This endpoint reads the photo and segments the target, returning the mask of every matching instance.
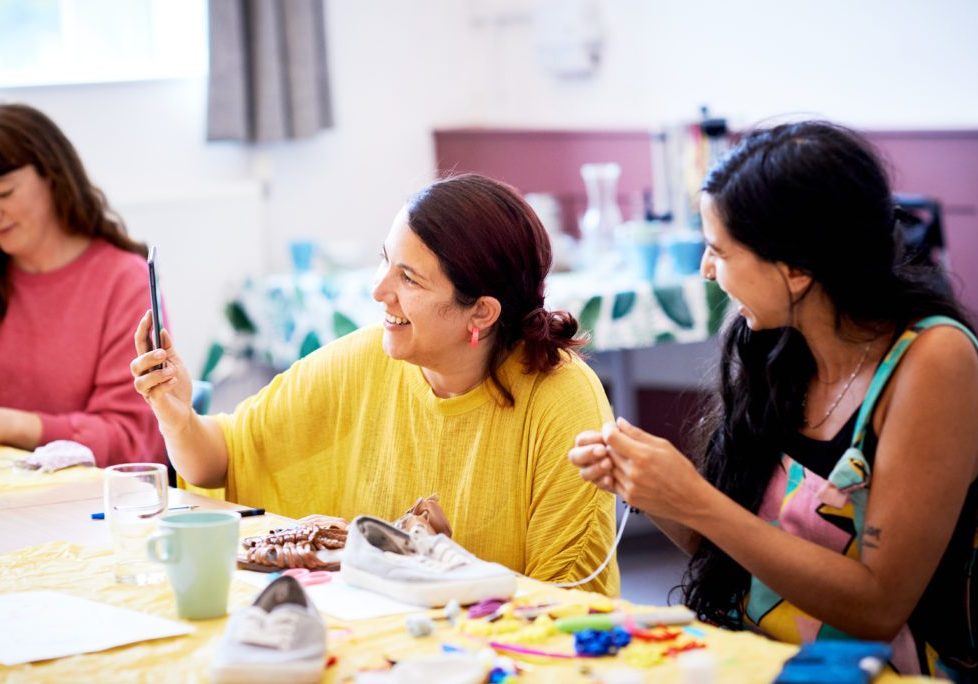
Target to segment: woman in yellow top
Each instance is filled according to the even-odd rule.
[[[185,367],[165,331],[162,350],[149,352],[146,340],[151,319],[147,312],[134,335],[138,356],[131,364],[135,387],[153,407],[174,466],[187,481],[200,486],[226,486],[229,499],[296,517],[319,513],[348,518],[364,513],[393,520],[420,496],[437,493],[459,543],[479,556],[543,581],[570,581],[586,577],[602,562],[614,541],[614,497],[583,482],[565,456],[578,433],[610,418],[610,408],[599,380],[573,351],[582,344],[575,319],[568,312],[544,310],[544,281],[552,261],[550,242],[536,215],[511,187],[476,174],[436,181],[413,196],[395,218],[385,242],[373,298],[383,305],[383,325],[357,331],[305,357],[228,415],[197,416],[191,408],[191,382]],[[617,595],[619,585],[617,567],[613,563],[585,588]],[[165,359],[164,369],[150,370]]]

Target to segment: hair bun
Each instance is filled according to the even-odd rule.
[[[560,364],[560,350],[565,349],[572,350],[584,344],[585,340],[574,339],[579,327],[575,318],[567,310],[549,311],[542,307],[535,307],[522,320],[522,336],[525,346],[528,365],[541,370],[553,368]]]
[[[523,335],[525,339],[551,340],[567,340],[572,339],[579,329],[578,321],[568,312],[563,310],[549,311],[542,307],[537,307],[523,317]]]

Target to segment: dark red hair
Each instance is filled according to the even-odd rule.
[[[508,405],[513,405],[513,395],[501,382],[496,371],[517,344],[523,342],[525,372],[549,372],[562,363],[561,350],[572,351],[586,344],[587,337],[577,336],[578,322],[567,311],[549,311],[544,308],[545,279],[551,267],[552,253],[549,239],[536,214],[515,189],[501,182],[476,174],[465,174],[436,181],[413,196],[407,204],[409,226],[438,258],[442,269],[454,286],[456,302],[461,306],[472,306],[480,296],[492,296],[501,303],[501,314],[494,325],[495,333],[488,369],[491,381]]]

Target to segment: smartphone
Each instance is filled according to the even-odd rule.
[[[152,317],[152,326],[150,334],[150,343],[153,350],[158,349],[162,347],[161,332],[162,327],[161,318],[160,289],[158,275],[158,253],[155,246],[151,246],[147,259]],[[163,368],[163,364],[159,364],[151,370],[158,370]]]

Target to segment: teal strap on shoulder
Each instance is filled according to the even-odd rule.
[[[957,328],[966,334],[978,350],[978,338],[972,331],[959,321],[946,316],[931,316],[922,319],[911,327],[918,332],[928,328],[940,325],[946,325]]]
[[[978,349],[978,339],[967,327],[957,320],[944,316],[931,316],[919,320],[904,332],[883,359],[871,382],[857,418],[851,446],[861,450],[865,437],[866,427],[876,403],[893,372],[909,345],[917,336],[923,330],[941,325],[946,325],[954,327],[965,333]]]
[[[963,331],[978,349],[978,339],[970,330],[958,321],[944,316],[932,316],[920,320],[903,332],[898,340],[887,353],[872,380],[858,415],[851,446],[835,465],[828,479],[829,484],[838,491],[846,493],[853,506],[853,519],[858,547],[861,551],[865,511],[868,501],[868,487],[870,479],[870,465],[862,451],[867,426],[877,401],[897,365],[911,343],[923,330],[940,325],[948,325]]]

